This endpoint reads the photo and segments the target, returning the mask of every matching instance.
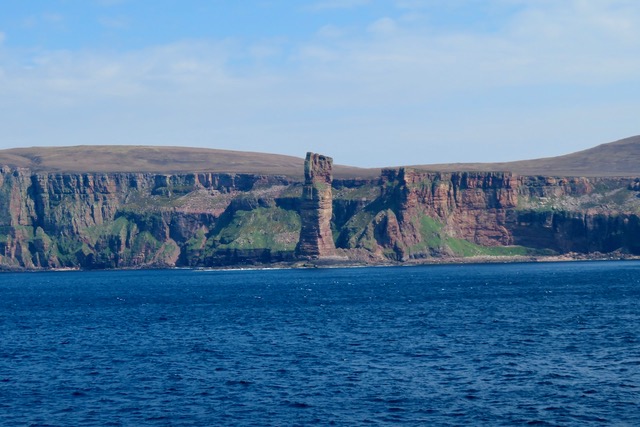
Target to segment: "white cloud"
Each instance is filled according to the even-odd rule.
[[[114,29],[116,30],[128,28],[130,26],[130,22],[127,18],[122,16],[118,17],[109,17],[105,16],[98,19],[99,23],[104,27],[108,29]]]
[[[124,3],[128,1],[126,0],[96,0],[96,3],[101,6],[108,7],[119,5]]]
[[[397,7],[407,9],[417,9],[424,8],[428,6],[428,1],[426,0],[396,0],[395,3]]]
[[[337,9],[349,9],[364,6],[369,4],[371,0],[322,0],[315,3],[310,7],[314,10]]]
[[[63,15],[59,13],[46,13],[42,15],[42,20],[48,23],[53,24],[58,24],[62,23],[65,19]]]
[[[324,38],[339,38],[345,35],[347,33],[342,29],[332,24],[328,24],[323,26],[318,30],[317,35]]]
[[[386,17],[375,21],[368,27],[368,31],[376,34],[387,35],[393,33],[396,29],[396,23],[392,18]]]
[[[66,29],[66,19],[64,15],[59,13],[49,12],[40,14],[27,16],[21,20],[20,25],[23,29],[28,29],[30,30],[44,27],[58,29]]]
[[[283,40],[263,40],[246,46],[237,41],[177,43],[124,53],[41,52],[22,61],[0,62],[0,106],[4,145],[24,145],[101,143],[191,145],[303,155],[308,149],[330,154],[340,163],[379,166],[393,164],[503,160],[560,154],[638,133],[636,113],[640,108],[640,37],[633,23],[640,20],[640,4],[626,1],[545,1],[495,0],[521,4],[516,13],[489,32],[465,30],[436,30],[389,15],[357,31],[351,26],[348,32],[332,26],[321,27],[310,40],[294,43]]]

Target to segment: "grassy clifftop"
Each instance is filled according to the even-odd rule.
[[[271,175],[284,175],[294,177],[302,177],[304,160],[298,157],[274,154],[200,148],[147,146],[87,146],[66,147],[35,147],[0,150],[0,165],[27,168],[35,172],[70,173],[110,172],[163,173],[173,174],[199,172],[236,173],[245,173]],[[379,169],[365,169],[338,165],[334,167],[335,177],[353,178],[357,177],[368,178],[378,175]]]
[[[302,179],[304,159],[298,157],[274,154],[201,148],[144,146],[87,146],[68,147],[37,147],[0,150],[0,166],[22,167],[37,172],[62,173],[121,172],[142,172],[170,174],[201,172],[230,173],[246,173],[266,175],[284,175]],[[418,169],[447,172],[458,171],[510,171],[520,175],[606,177],[615,176],[640,176],[640,135],[605,144],[583,151],[556,157],[498,163],[455,163],[412,166]],[[333,165],[334,177],[340,179],[361,178],[370,179],[379,176],[380,168],[362,168],[340,165]]]
[[[640,176],[640,135],[600,145],[593,148],[561,156],[501,163],[459,163],[415,166],[416,168],[437,171],[459,171],[463,170],[478,171],[510,171],[520,175],[569,176],[603,177],[612,176]]]

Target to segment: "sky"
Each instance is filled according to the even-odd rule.
[[[562,155],[640,133],[640,3],[636,0],[35,0],[3,2],[0,18],[0,149],[17,147],[85,145],[172,145],[266,152],[303,157],[308,150],[332,156],[336,163],[365,167],[441,163],[505,161]]]

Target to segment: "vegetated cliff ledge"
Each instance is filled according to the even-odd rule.
[[[162,174],[146,173],[35,173],[25,168],[0,168],[0,266],[5,269],[184,267],[207,267],[296,261],[295,251],[305,219],[304,209],[302,180],[276,175],[221,173]],[[518,176],[508,172],[426,172],[409,168],[385,169],[377,179],[336,179],[330,187],[330,231],[338,255],[354,263],[424,262],[482,256],[528,256],[607,253],[640,255],[640,178],[599,178]]]

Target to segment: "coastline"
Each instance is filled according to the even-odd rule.
[[[20,268],[0,266],[0,274],[5,273],[67,272],[94,271],[125,271],[148,270],[171,270],[212,271],[251,271],[297,269],[323,269],[346,268],[387,267],[406,267],[436,265],[502,264],[519,263],[587,262],[592,261],[640,261],[640,256],[620,253],[598,254],[590,254],[568,253],[568,254],[549,256],[491,256],[449,257],[414,259],[403,262],[370,262],[338,258],[301,260],[290,262],[239,264],[204,267],[171,266],[163,265],[150,265],[120,268],[88,269],[77,267],[51,268]]]

